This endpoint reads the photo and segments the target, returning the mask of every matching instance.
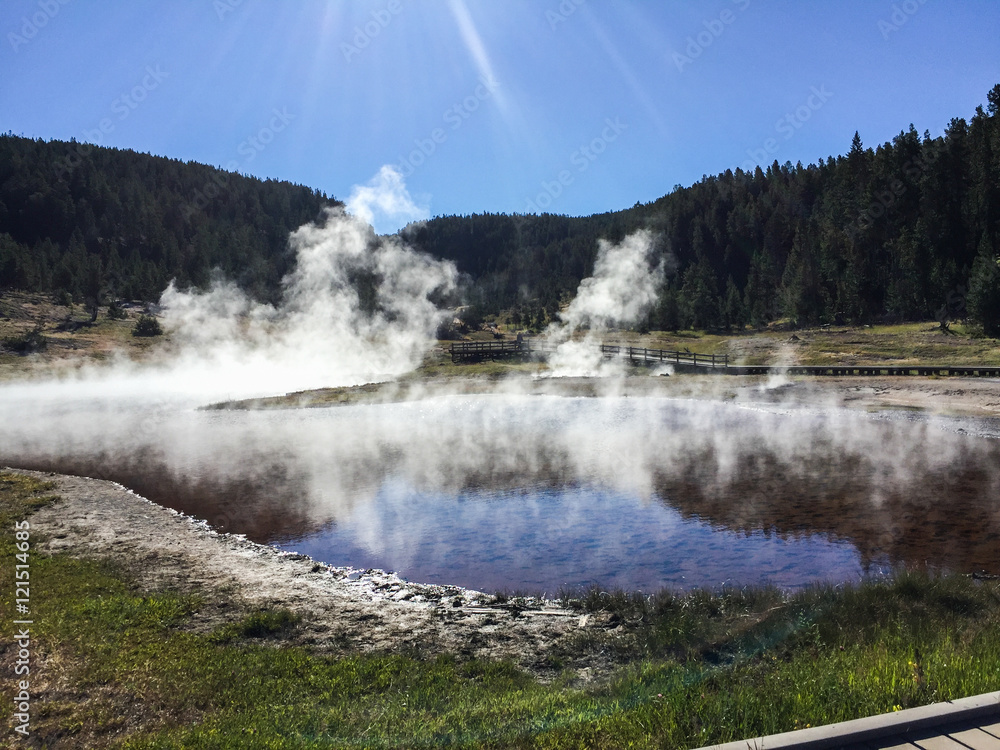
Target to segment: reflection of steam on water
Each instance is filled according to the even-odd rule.
[[[655,591],[665,588],[714,587],[735,578],[743,583],[769,582],[790,589],[821,580],[854,580],[863,573],[858,555],[851,545],[815,535],[785,538],[759,531],[741,535],[721,530],[700,518],[686,517],[663,503],[644,502],[635,496],[587,486],[463,492],[454,496],[416,491],[404,482],[388,481],[375,498],[329,529],[286,546],[328,562],[401,571],[410,579],[439,583],[456,583],[485,591],[518,589],[552,594],[560,590],[593,586]]]
[[[590,375],[603,376],[621,373],[622,363],[604,361],[600,349],[604,335],[611,326],[635,324],[654,306],[663,273],[662,265],[651,270],[650,264],[654,244],[652,235],[646,230],[626,236],[618,245],[600,239],[593,275],[582,281],[572,302],[559,314],[560,320],[551,324],[545,331],[546,337],[558,346],[549,359],[549,376],[557,377]],[[577,331],[585,331],[583,338],[573,339]]]
[[[623,542],[624,514],[635,504],[668,504],[682,516],[748,535],[819,536],[851,541],[865,561],[925,562],[958,569],[996,568],[994,535],[1000,533],[1000,514],[993,501],[1000,487],[997,447],[993,442],[945,432],[929,422],[880,421],[842,410],[747,408],[738,404],[647,398],[582,399],[551,397],[497,396],[437,398],[403,404],[257,413],[168,411],[156,416],[154,433],[136,426],[145,416],[141,409],[80,410],[53,435],[41,421],[17,417],[0,437],[0,456],[10,463],[122,478],[153,499],[208,519],[225,518],[229,530],[248,533],[261,542],[313,536],[334,524],[349,524],[358,544],[387,560],[404,559],[436,533],[431,520],[421,523],[408,506],[419,496],[439,498],[444,507],[455,498],[561,492],[559,511],[570,525],[582,526],[577,499],[596,494],[620,503],[598,519],[589,543],[570,553],[582,572],[599,559],[665,556],[670,539],[631,535]],[[523,519],[510,516],[531,506],[520,500],[492,510],[481,527],[465,529],[466,540],[487,536],[498,549],[524,544]],[[753,574],[738,567],[723,577]],[[464,518],[482,520],[483,513],[464,512]],[[685,554],[701,555],[688,543]]]

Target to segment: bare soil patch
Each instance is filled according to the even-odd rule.
[[[350,403],[383,403],[414,400],[438,395],[463,395],[516,394],[581,397],[600,397],[604,396],[690,398],[743,402],[785,403],[797,406],[842,406],[870,411],[900,409],[936,415],[979,418],[1000,418],[1000,379],[904,376],[794,377],[703,375],[660,376],[641,370],[618,378],[557,378],[531,377],[517,371],[505,377],[463,376],[459,373],[451,376],[298,392],[279,396],[211,404],[208,409],[253,409],[330,407]]]

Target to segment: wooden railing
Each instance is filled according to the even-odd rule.
[[[700,367],[709,367],[713,368],[728,367],[728,355],[702,354],[691,352],[608,345],[601,345],[601,351],[606,356],[619,356],[635,361],[641,361],[647,363],[657,362],[692,365]]]
[[[696,368],[736,375],[763,375],[779,373],[790,375],[816,376],[938,376],[1000,378],[1000,366],[992,365],[864,364],[842,365],[760,365],[730,364],[728,355],[717,355],[616,345],[601,345],[602,356],[609,358],[623,358],[639,364],[671,364],[685,368]],[[538,339],[524,339],[520,341],[492,341],[455,343],[450,346],[452,361],[457,362],[491,359],[544,357],[556,351],[558,345]]]
[[[701,354],[690,352],[615,345],[602,345],[600,349],[603,356],[610,358],[623,358],[646,364],[660,363],[695,366],[715,369],[728,367],[728,355]],[[521,341],[500,341],[466,342],[451,344],[450,351],[453,361],[460,361],[490,359],[550,354],[557,349],[556,345],[526,339]]]
[[[485,341],[481,342],[464,342],[451,345],[450,350],[453,361],[474,360],[530,354],[532,350],[525,342],[511,341]]]

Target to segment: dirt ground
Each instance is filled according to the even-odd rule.
[[[860,376],[841,377],[693,375],[659,376],[646,373],[626,375],[620,378],[546,378],[515,373],[510,377],[453,376],[292,393],[280,396],[212,404],[207,409],[248,409],[330,407],[345,403],[406,401],[444,394],[466,395],[500,393],[597,397],[604,396],[691,398],[746,402],[786,403],[799,406],[843,406],[865,410],[903,409],[947,416],[982,418],[1000,417],[1000,379],[899,376],[864,377]]]
[[[848,407],[872,411],[887,409],[904,409],[945,416],[981,418],[1000,418],[1000,380],[992,379],[900,376],[896,377],[834,377],[794,378],[766,381],[757,385],[741,385],[739,391],[743,397],[751,397],[755,388],[761,398],[771,401],[792,400],[802,404],[830,402]]]

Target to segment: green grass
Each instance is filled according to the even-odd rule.
[[[754,365],[801,364],[805,365],[864,364],[881,364],[1000,365],[1000,342],[976,335],[961,325],[955,325],[946,334],[936,323],[923,322],[859,327],[843,326],[797,330],[773,329],[727,333],[702,331],[654,332],[642,335],[628,330],[605,334],[605,343],[718,355],[728,354],[731,362]],[[411,377],[466,375],[473,377],[499,378],[507,374],[538,371],[539,363],[508,362],[452,363],[448,357],[436,353],[428,356],[423,365]]]
[[[606,678],[584,687],[571,667],[546,685],[507,662],[463,661],[448,655],[425,659],[397,653],[361,653],[336,658],[289,645],[286,636],[308,624],[282,609],[253,612],[208,633],[194,632],[190,622],[208,597],[138,590],[125,572],[97,562],[33,553],[31,575],[35,627],[33,685],[49,685],[49,694],[35,696],[33,738],[52,747],[106,746],[136,748],[503,747],[689,747],[848,719],[1000,688],[1000,584],[912,573],[855,587],[819,587],[791,597],[769,588],[653,595],[592,591],[564,598],[569,606],[606,620],[609,627],[581,629],[580,643],[551,659],[571,665],[579,652],[603,651],[621,665]],[[36,508],[52,501],[48,485],[12,475],[0,475],[0,521],[6,531]],[[5,530],[2,544],[4,580],[0,599],[7,622],[11,611],[13,539]],[[2,681],[2,698],[10,704],[12,683]],[[10,663],[10,644],[3,642],[3,661]]]

